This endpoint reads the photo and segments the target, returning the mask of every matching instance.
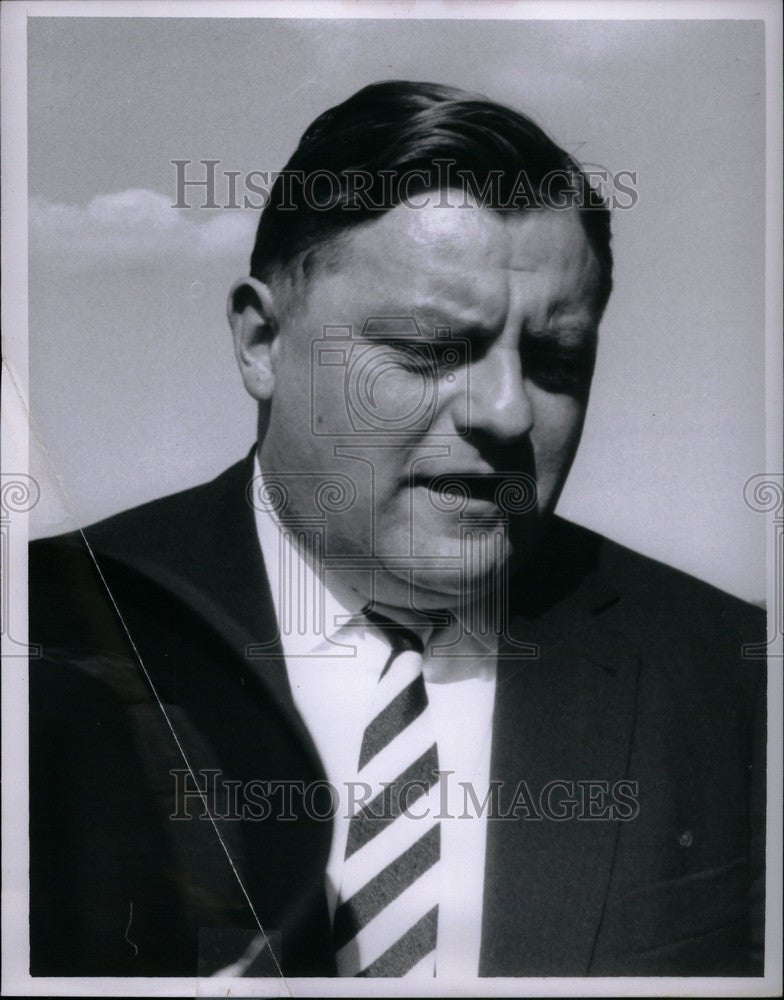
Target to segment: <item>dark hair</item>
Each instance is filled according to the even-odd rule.
[[[579,211],[586,235],[601,266],[600,308],[604,308],[611,289],[612,262],[609,208],[575,160],[525,115],[475,94],[438,84],[388,80],[368,86],[319,116],[306,131],[293,155],[274,183],[260,220],[251,260],[251,274],[265,281],[303,254],[306,274],[313,256],[346,230],[369,222],[409,197],[438,189],[467,188],[480,205],[500,212],[572,205]]]

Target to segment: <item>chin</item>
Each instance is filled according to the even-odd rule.
[[[498,580],[502,575],[506,562],[497,562],[485,567],[485,572],[469,575],[450,572],[442,573],[430,571],[422,571],[415,574],[414,579],[416,599],[418,606],[431,609],[447,607],[456,607],[462,604],[471,602],[473,598],[488,588],[496,586]]]

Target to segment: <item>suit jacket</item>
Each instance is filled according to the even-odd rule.
[[[194,975],[220,966],[225,941],[244,942],[260,921],[274,961],[289,976],[335,975],[323,881],[332,827],[294,802],[292,819],[170,818],[198,814],[202,804],[182,776],[187,767],[203,779],[272,794],[269,782],[313,783],[324,778],[323,766],[291,698],[273,607],[245,488],[254,471],[250,457],[207,484],[117,515],[80,533],[32,543],[30,562],[30,637],[43,651],[30,665],[30,806],[31,964],[32,975]],[[760,610],[556,517],[535,554],[513,585],[508,627],[499,659],[491,770],[508,807],[523,782],[531,801],[508,819],[489,819],[480,972],[481,976],[761,974],[764,898],[764,661],[742,657],[742,645],[764,640],[764,616]],[[563,781],[553,801],[562,804],[581,782],[633,782],[634,817],[583,806],[561,820],[536,815],[537,795],[554,780]],[[515,654],[520,643],[537,643],[537,657]]]

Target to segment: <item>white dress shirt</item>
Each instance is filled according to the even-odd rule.
[[[329,781],[339,794],[340,804],[336,814],[325,885],[330,914],[334,915],[348,833],[350,782],[357,782],[359,753],[364,730],[368,722],[374,688],[391,649],[377,630],[360,628],[362,602],[328,573],[316,574],[273,512],[256,508],[256,526],[281,633],[283,651],[294,702],[311,735]],[[438,796],[441,831],[440,890],[436,962],[437,976],[456,979],[477,976],[481,941],[487,813],[474,807],[474,801],[483,802],[488,791],[496,665],[496,644],[467,636],[454,618],[451,625],[426,636],[423,671],[437,743],[441,778]],[[455,638],[459,637],[458,657],[439,655],[438,646]],[[460,782],[470,783],[475,801]]]

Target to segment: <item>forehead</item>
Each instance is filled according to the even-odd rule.
[[[346,303],[372,299],[372,312],[399,311],[403,306],[423,312],[448,307],[469,322],[477,312],[484,323],[503,320],[513,300],[528,300],[547,312],[593,310],[599,279],[599,266],[576,211],[541,209],[523,213],[500,214],[472,205],[460,208],[458,203],[447,206],[432,205],[418,209],[401,204],[369,224],[348,232],[341,242],[336,269],[316,281],[331,299],[330,290]]]

